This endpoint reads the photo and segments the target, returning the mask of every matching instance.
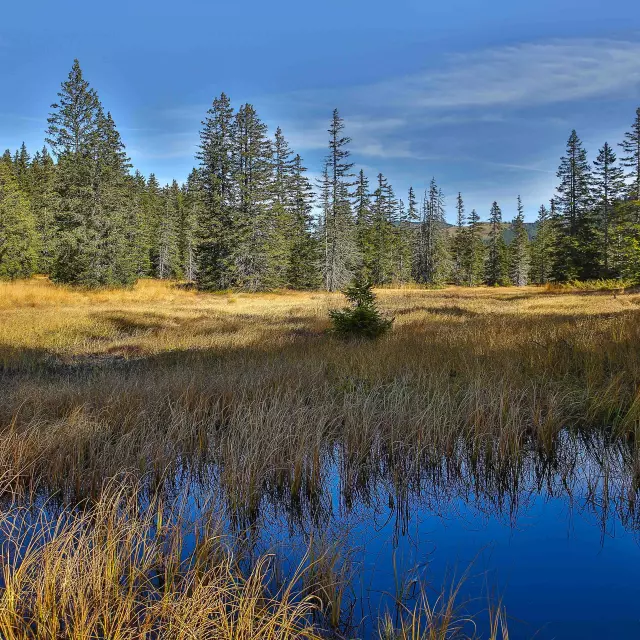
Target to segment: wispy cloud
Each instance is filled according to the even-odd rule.
[[[326,148],[328,116],[332,107],[339,105],[346,121],[346,133],[353,138],[352,150],[362,157],[431,159],[439,151],[437,144],[448,131],[452,137],[460,126],[476,125],[513,127],[518,119],[524,120],[523,109],[555,104],[635,95],[640,87],[640,42],[608,39],[565,39],[484,49],[473,52],[449,54],[421,72],[350,88],[316,89],[275,96],[264,96],[267,102],[295,105],[297,115],[303,114],[300,120],[282,126],[293,147],[305,151]],[[533,125],[541,127],[545,118],[549,127],[568,126],[559,117],[552,123],[550,115],[538,114]],[[546,170],[524,163],[511,168],[534,172]],[[455,134],[455,146],[464,148],[464,138]],[[439,129],[435,139],[427,130]],[[318,119],[319,112],[327,115]]]
[[[580,100],[603,95],[614,95],[624,92],[636,92],[640,83],[640,42],[597,39],[551,41],[546,43],[527,43],[450,56],[444,63],[443,68],[385,81],[360,89],[359,93],[369,100],[376,99],[410,108],[449,108],[538,105]]]

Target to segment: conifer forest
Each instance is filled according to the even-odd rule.
[[[640,277],[640,107],[630,117],[630,128],[621,141],[605,141],[591,163],[576,131],[571,132],[557,170],[557,196],[540,204],[536,224],[525,224],[521,199],[517,199],[517,216],[504,221],[500,204],[494,201],[489,211],[466,210],[463,193],[444,194],[434,177],[423,194],[410,187],[408,194],[397,194],[384,175],[368,176],[350,161],[348,125],[336,109],[327,120],[327,156],[315,183],[308,178],[304,160],[291,148],[282,129],[269,132],[252,104],[234,106],[226,93],[215,98],[203,119],[196,165],[185,183],[160,184],[153,173],[145,177],[132,167],[112,114],[105,108],[76,60],[50,111],[45,145],[40,150],[5,150],[0,167],[0,278],[13,279],[47,273],[53,282],[91,287],[129,286],[141,278],[187,281],[204,291],[236,289],[256,292],[283,288],[341,290],[358,274],[377,286],[416,284],[432,287],[446,284],[504,286],[609,279],[637,282]],[[456,225],[445,222],[446,201],[455,209]]]

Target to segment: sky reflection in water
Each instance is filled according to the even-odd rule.
[[[530,456],[505,479],[478,469],[473,473],[462,465],[453,473],[444,470],[403,486],[400,492],[385,480],[385,472],[356,489],[343,480],[349,476],[338,452],[326,466],[320,498],[313,508],[285,497],[264,496],[259,513],[253,515],[248,539],[254,553],[274,551],[284,575],[296,568],[311,537],[339,548],[342,558],[348,557],[350,581],[343,608],[344,618],[356,623],[348,637],[368,637],[377,623],[377,612],[394,609],[397,578],[401,576],[407,592],[415,594],[418,577],[435,600],[441,587],[469,571],[459,599],[465,613],[477,615],[478,632],[487,635],[487,603],[501,598],[508,614],[510,638],[640,638],[640,539],[635,499],[636,491],[620,450],[596,442],[589,445],[567,438],[553,464],[541,463],[537,456]],[[211,485],[201,485],[192,495],[192,506],[216,488]]]

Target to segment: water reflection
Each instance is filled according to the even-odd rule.
[[[578,435],[564,432],[547,452],[524,446],[509,456],[460,441],[444,458],[396,446],[391,451],[381,446],[363,454],[338,442],[326,452],[309,452],[308,461],[301,469],[272,469],[250,488],[220,461],[183,462],[178,473],[154,480],[152,493],[162,487],[162,505],[181,505],[164,516],[183,523],[187,553],[203,527],[210,531],[213,520],[248,568],[260,554],[273,553],[277,561],[275,582],[293,573],[301,561],[314,565],[308,583],[326,603],[324,624],[341,637],[369,637],[385,610],[394,615],[420,597],[420,588],[436,599],[444,586],[467,574],[458,599],[465,613],[473,617],[501,598],[508,614],[510,638],[578,638],[633,637],[640,635],[640,584],[637,579],[640,562],[637,460],[634,446],[598,435]],[[486,635],[487,616],[479,616],[475,621],[479,635]],[[66,508],[67,502],[48,502],[50,512]],[[475,632],[470,622],[467,634]]]

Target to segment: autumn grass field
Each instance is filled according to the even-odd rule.
[[[377,292],[382,311],[395,319],[393,332],[375,342],[338,340],[329,333],[329,310],[344,304],[340,294],[290,292],[205,294],[160,281],[142,281],[131,290],[87,292],[56,287],[42,278],[0,285],[0,475],[5,503],[2,519],[4,561],[0,578],[0,637],[5,638],[299,638],[320,633],[309,621],[313,608],[328,609],[330,599],[308,589],[293,597],[297,577],[277,593],[264,593],[265,560],[241,578],[231,555],[213,531],[191,550],[186,570],[177,531],[158,522],[160,509],[140,511],[134,496],[145,494],[147,505],[159,500],[158,486],[178,473],[202,474],[213,467],[227,506],[240,522],[252,521],[266,493],[312,503],[323,489],[325,459],[339,452],[342,490],[347,499],[381,476],[400,493],[446,461],[448,473],[471,472],[488,486],[518,474],[524,457],[533,450],[553,460],[560,439],[567,433],[620,443],[633,487],[640,476],[640,461],[635,444],[640,433],[640,292],[528,288],[383,289]],[[437,608],[422,607],[396,628],[388,619],[380,625],[381,638],[439,638],[455,625],[455,614],[444,607],[445,597]],[[39,516],[29,508],[44,496],[55,496],[67,505],[89,500],[91,505],[76,517],[34,529]],[[169,545],[144,540],[164,527]],[[148,577],[161,566],[165,576],[159,586]],[[417,615],[426,619],[417,635],[411,631]],[[499,638],[500,613],[493,620]]]

